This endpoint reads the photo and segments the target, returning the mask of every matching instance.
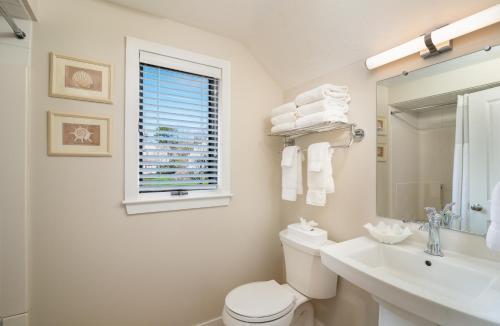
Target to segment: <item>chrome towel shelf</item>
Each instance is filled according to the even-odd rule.
[[[279,136],[283,137],[284,145],[285,146],[295,145],[295,139],[301,136],[316,133],[334,131],[338,130],[343,131],[349,130],[349,136],[343,144],[339,145],[332,145],[331,148],[350,148],[354,142],[359,142],[363,140],[365,136],[365,132],[363,129],[357,128],[357,125],[353,123],[333,122],[322,122],[322,123],[300,128],[296,128],[284,131],[269,134],[272,136]]]

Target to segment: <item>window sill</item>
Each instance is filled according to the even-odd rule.
[[[228,206],[231,198],[233,194],[227,193],[222,194],[212,194],[196,195],[180,198],[141,198],[130,200],[125,200],[122,202],[125,206],[128,215],[170,211],[213,207],[224,206]]]

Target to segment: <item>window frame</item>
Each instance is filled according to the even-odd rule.
[[[228,206],[232,195],[230,189],[230,73],[230,62],[196,53],[130,37],[126,37],[125,84],[125,196],[123,203],[126,208],[127,214],[135,214],[223,206]],[[219,85],[218,130],[218,187],[214,190],[203,190],[189,191],[187,195],[181,196],[172,196],[170,192],[144,193],[139,193],[139,135],[138,131],[139,121],[139,105],[140,51],[145,51],[183,61],[187,65],[204,65],[222,70]]]

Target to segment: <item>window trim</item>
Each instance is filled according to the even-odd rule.
[[[135,214],[223,206],[228,206],[232,196],[230,188],[230,62],[223,60],[131,37],[126,37],[125,84],[125,196],[123,203],[126,208],[127,214]],[[137,130],[139,122],[139,56],[141,50],[185,61],[214,67],[221,70],[221,75],[219,89],[220,93],[219,112],[219,136],[218,140],[219,162],[219,182],[217,190],[203,190],[191,191],[188,195],[180,197],[172,196],[169,192],[157,193],[139,193],[138,177],[139,173],[139,136]]]

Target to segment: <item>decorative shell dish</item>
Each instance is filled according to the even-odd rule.
[[[382,221],[375,226],[370,223],[365,224],[364,227],[369,231],[370,235],[380,242],[388,244],[395,244],[400,242],[404,240],[408,237],[413,234],[408,227],[402,228],[399,224],[395,223],[391,225],[387,224]]]

